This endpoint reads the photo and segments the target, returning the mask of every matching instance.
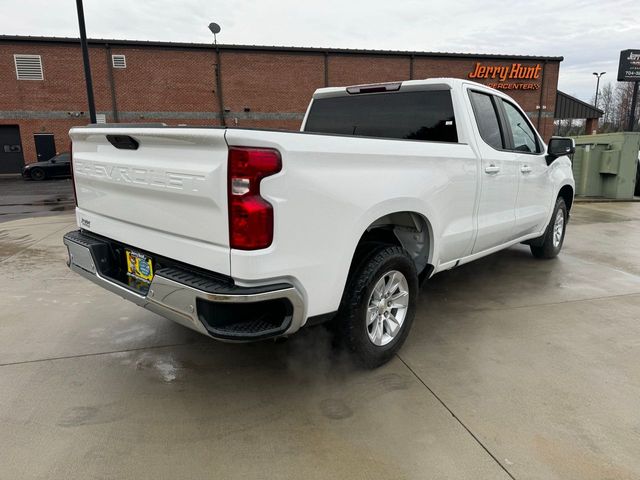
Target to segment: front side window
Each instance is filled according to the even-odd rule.
[[[442,142],[457,142],[458,138],[450,90],[437,91],[422,91],[364,94],[314,99],[303,131],[308,132],[333,134]]]
[[[513,148],[515,151],[531,153],[539,153],[540,151],[536,135],[533,129],[521,113],[511,103],[501,100],[503,104],[506,113],[507,121],[510,127],[513,143]]]
[[[474,114],[480,135],[485,142],[492,147],[499,150],[504,148],[503,138],[498,118],[497,110],[491,95],[487,94],[471,91],[469,93],[473,108]]]

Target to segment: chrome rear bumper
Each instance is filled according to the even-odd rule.
[[[68,265],[70,269],[106,289],[136,304],[162,316],[213,338],[229,341],[248,341],[291,334],[301,328],[304,318],[304,304],[302,296],[294,286],[286,284],[267,286],[250,287],[224,286],[219,287],[198,277],[196,282],[192,281],[195,275],[188,273],[175,274],[175,269],[161,269],[155,274],[146,294],[135,290],[116,280],[103,275],[105,261],[104,246],[109,242],[75,230],[65,235],[64,242],[68,250]],[[210,318],[212,310],[209,306],[220,306],[226,313],[234,315],[232,305],[239,305],[239,315],[246,315],[247,307],[254,303],[258,310],[263,306],[272,306],[274,301],[282,301],[288,303],[281,325],[270,328],[263,328],[265,321],[251,326],[249,321],[245,329],[241,318],[233,330],[218,329]],[[200,289],[188,283],[198,283],[209,287]]]

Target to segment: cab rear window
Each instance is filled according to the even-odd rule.
[[[450,91],[445,89],[435,91],[425,91],[364,94],[315,99],[311,107],[305,127],[306,132],[385,138],[457,143],[458,138]]]

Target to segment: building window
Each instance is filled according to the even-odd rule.
[[[113,68],[119,68],[123,69],[126,68],[126,60],[125,55],[118,54],[114,54],[113,56],[112,54],[112,64]]]
[[[43,72],[41,56],[40,55],[18,54],[14,54],[14,60],[16,71],[17,80],[43,80]]]

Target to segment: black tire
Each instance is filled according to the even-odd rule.
[[[566,205],[564,199],[560,197],[556,201],[555,207],[549,224],[543,236],[539,238],[537,242],[531,243],[530,248],[533,256],[540,259],[550,259],[554,258],[558,255],[562,248],[566,231],[567,220],[568,218]],[[559,238],[557,239],[555,226],[558,215],[562,215],[562,229]]]
[[[41,168],[34,168],[30,170],[30,176],[32,180],[39,181],[46,179],[46,172]]]
[[[639,159],[637,166],[636,177],[636,181],[634,193],[635,196],[640,196],[640,161]]]
[[[414,263],[407,253],[400,247],[387,244],[375,245],[364,253],[358,253],[349,276],[339,311],[333,322],[334,331],[340,344],[352,354],[356,363],[366,368],[375,368],[389,361],[403,344],[410,330],[415,313],[418,290],[418,277]],[[381,345],[375,345],[369,335],[368,318],[369,304],[374,288],[379,281],[390,280],[391,276],[385,275],[395,271],[399,272],[404,276],[408,298],[403,321],[390,339],[391,334],[386,325],[393,325],[382,313],[376,314],[382,329],[382,336],[386,332],[388,343]],[[398,309],[389,308],[388,316],[398,315]]]

